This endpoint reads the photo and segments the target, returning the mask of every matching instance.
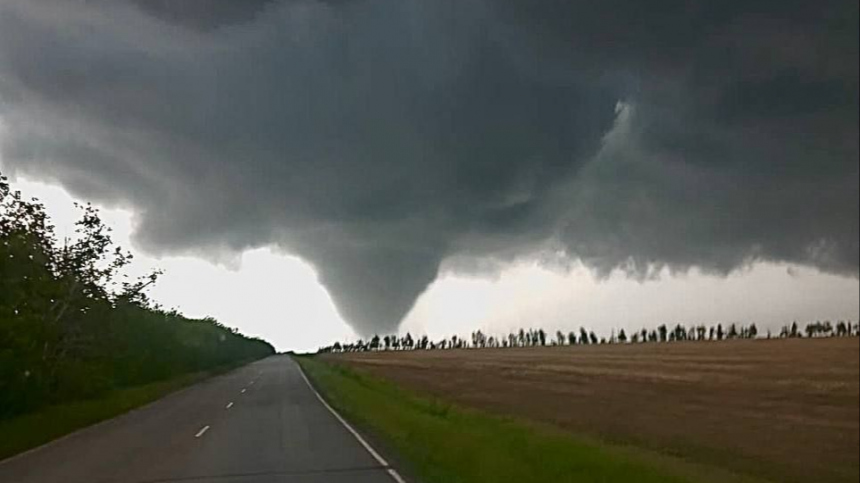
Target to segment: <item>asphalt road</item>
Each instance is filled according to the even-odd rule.
[[[335,415],[328,410],[306,383],[296,363],[287,357],[272,357],[188,388],[135,411],[86,429],[27,453],[0,463],[0,483],[147,483],[188,482],[238,483],[394,483],[394,479],[382,462],[376,459]]]

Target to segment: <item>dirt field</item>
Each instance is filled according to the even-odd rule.
[[[744,341],[576,347],[370,353],[331,356],[415,390],[469,406],[557,425],[584,435],[647,448],[780,481],[821,482],[857,482],[860,471],[860,340],[849,339]]]

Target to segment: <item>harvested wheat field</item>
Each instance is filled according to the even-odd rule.
[[[329,356],[414,390],[465,406],[556,425],[584,436],[656,450],[696,462],[710,464],[777,481],[818,482],[857,482],[860,475],[860,343],[856,337],[807,340],[770,340],[531,348],[360,353]]]

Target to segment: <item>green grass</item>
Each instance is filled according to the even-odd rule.
[[[233,369],[237,365],[231,365],[215,370],[184,375],[167,380],[134,387],[115,390],[97,399],[78,401],[49,406],[31,413],[0,421],[0,460],[46,443],[77,430],[116,416],[161,398],[170,393],[220,373]]]
[[[553,428],[483,413],[454,406],[438,400],[420,397],[390,383],[340,365],[309,357],[297,357],[298,361],[316,387],[340,413],[386,445],[422,483],[470,483],[589,482],[612,483],[619,482],[660,483],[718,481],[751,482],[756,480],[677,461],[669,457],[647,454],[631,448],[614,448],[595,441],[587,441]]]

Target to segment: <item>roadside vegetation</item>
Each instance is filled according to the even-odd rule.
[[[628,448],[617,448],[581,439],[553,428],[513,419],[499,417],[451,405],[441,400],[423,398],[382,380],[331,361],[322,360],[318,357],[301,356],[296,358],[315,386],[338,411],[365,431],[380,440],[422,483],[472,483],[587,482],[611,483],[616,482],[725,482],[748,483],[761,481],[689,464],[662,456]]]
[[[144,291],[158,280],[159,271],[137,279],[127,279],[123,274],[133,255],[114,245],[107,227],[93,206],[82,206],[75,238],[58,241],[43,205],[10,189],[7,179],[0,174],[0,431],[5,442],[18,436],[4,420],[32,413],[47,407],[65,408],[44,421],[60,428],[72,429],[147,401],[199,373],[260,358],[275,353],[272,347],[262,340],[246,337],[210,318],[194,320],[150,302]],[[98,398],[104,401],[68,406],[63,404]],[[88,411],[103,405],[110,409]]]

